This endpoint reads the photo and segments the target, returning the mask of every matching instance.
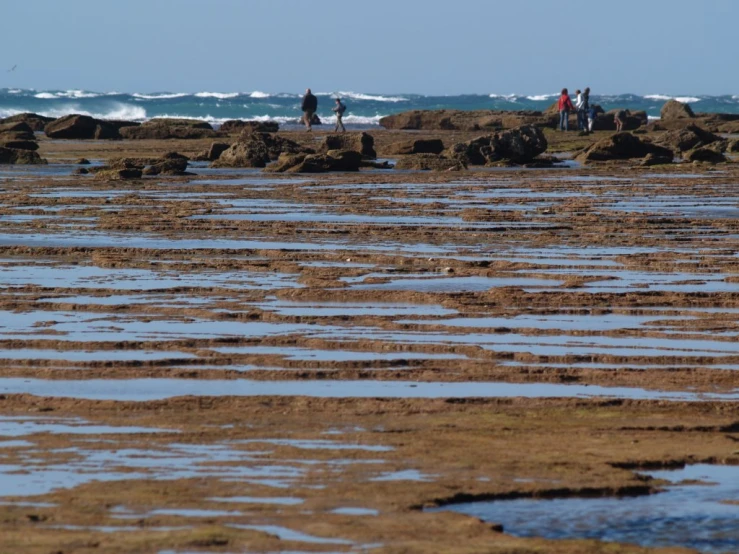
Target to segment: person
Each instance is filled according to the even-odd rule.
[[[584,102],[582,91],[578,89],[576,92],[576,97],[575,106],[577,113],[577,126],[579,132],[585,130],[585,126],[584,121],[585,119]]]
[[[561,131],[569,131],[569,115],[571,111],[574,111],[574,107],[569,96],[567,88],[563,88],[558,103],[558,107],[560,115],[560,123],[559,127]]]
[[[345,104],[342,103],[340,98],[336,98],[336,104],[332,111],[336,113],[337,120],[335,128],[335,132],[338,132],[339,128],[341,128],[342,132],[346,132],[346,130],[342,120],[344,114],[347,108]]]
[[[579,100],[578,113],[578,127],[587,133],[591,132],[589,123],[590,101],[590,88],[586,86]]]
[[[595,105],[590,106],[588,112],[588,132],[590,133],[594,132],[594,125],[596,120],[599,113],[603,113],[603,109],[599,106],[594,104]]]
[[[624,126],[626,122],[627,118],[630,114],[629,110],[625,109],[621,109],[615,113],[614,119],[616,126],[616,131],[619,132],[623,131]]]
[[[317,109],[318,102],[316,96],[312,94],[311,89],[308,88],[303,98],[301,108],[304,115],[303,118],[308,131],[312,131],[312,121]]]

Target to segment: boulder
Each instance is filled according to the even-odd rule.
[[[0,124],[19,123],[25,123],[34,132],[39,132],[43,131],[46,125],[50,122],[54,120],[54,118],[32,113],[20,113],[0,120]]]
[[[89,116],[72,114],[55,120],[47,124],[44,131],[47,136],[54,139],[74,139],[78,140],[93,139],[110,139],[121,138],[116,128],[101,120],[98,120]]]
[[[5,137],[0,135],[0,146],[7,148],[19,150],[29,150],[33,151],[38,150],[39,146],[36,141],[26,140],[5,140]]]
[[[187,175],[188,158],[166,158],[166,157],[146,167],[143,171],[143,175],[151,176],[160,175]]]
[[[276,133],[279,129],[279,125],[277,122],[265,121],[267,122],[259,121],[229,120],[221,125],[219,130],[222,132],[232,134],[239,133],[247,129],[254,132],[267,133]]]
[[[99,179],[110,180],[116,180],[139,179],[142,177],[142,170],[138,168],[124,168],[122,169],[106,169],[96,172],[95,177]]]
[[[667,132],[654,141],[655,143],[669,148],[678,153],[709,145],[710,144],[721,143],[725,141],[721,137],[707,131],[696,125],[692,124],[684,128]]]
[[[458,160],[465,165],[484,165],[499,162],[505,160],[519,164],[530,162],[537,156],[546,151],[548,143],[541,129],[532,125],[527,125],[518,128],[480,137],[463,143],[459,143],[446,150],[444,154],[446,158]]]
[[[439,154],[445,149],[442,140],[438,139],[421,139],[419,140],[411,140],[390,144],[385,150],[385,155],[401,155],[424,154]]]
[[[30,140],[34,140],[35,138],[33,129],[25,122],[21,121],[15,122],[8,122],[0,124],[0,134],[6,134],[11,133],[23,135]]]
[[[268,144],[264,139],[262,134],[255,133],[251,135],[245,140],[240,140],[223,151],[217,159],[212,164],[213,167],[239,167],[264,168],[271,160]]]
[[[595,131],[616,131],[615,116],[621,109],[614,109],[596,116],[593,129]],[[624,130],[635,130],[648,124],[648,116],[646,111],[635,111],[628,114],[624,126]]]
[[[91,164],[90,160],[89,160],[85,158],[81,158],[74,162],[78,165],[89,165]]]
[[[662,158],[673,157],[673,153],[670,149],[643,141],[633,134],[626,132],[622,132],[603,139],[595,143],[587,148],[575,158],[582,163],[616,160],[622,160],[636,158],[644,158],[649,154],[653,154]]]
[[[352,150],[332,150],[324,154],[288,154],[281,156],[276,163],[267,170],[273,172],[308,173],[322,173],[334,171],[351,172],[358,171],[362,163],[362,157],[360,153]]]
[[[666,156],[650,153],[642,160],[641,165],[648,167],[658,165],[665,165],[673,163],[673,156],[671,155]]]
[[[466,169],[466,165],[458,159],[451,159],[432,154],[416,154],[409,155],[399,159],[396,164],[395,169],[400,170],[443,171],[458,171]]]
[[[47,163],[47,160],[41,158],[38,153],[32,150],[27,150],[15,149],[4,147],[0,147],[0,164],[12,164],[35,165],[42,165]]]
[[[729,141],[728,140],[726,151],[729,152],[734,153],[739,152],[739,139],[734,139]]]
[[[341,134],[327,135],[319,148],[319,153],[326,153],[332,150],[352,150],[360,153],[365,159],[376,159],[377,155],[374,146],[374,138],[366,132],[359,133],[345,133]]]
[[[661,119],[664,121],[668,121],[678,119],[690,119],[696,117],[690,106],[675,100],[668,100],[663,106],[661,110]]]
[[[552,126],[557,116],[547,115],[539,111],[526,110],[520,111],[504,111],[482,110],[475,111],[453,110],[413,110],[380,118],[380,125],[387,129],[408,130],[428,130],[432,131],[447,130],[477,131],[487,129],[495,130],[522,126],[532,124],[542,126]]]
[[[132,126],[124,127],[119,130],[120,135],[126,139],[155,139],[159,140],[174,139],[193,139],[214,138],[217,134],[209,123],[197,120],[179,119],[170,119],[163,118],[159,119],[153,119],[137,126]]]
[[[705,147],[701,147],[690,151],[683,155],[683,159],[689,162],[700,162],[714,164],[727,162],[727,160],[723,153],[714,149]]]
[[[224,151],[228,149],[231,146],[227,143],[213,142],[206,152],[205,156],[208,161],[214,161],[218,159]]]

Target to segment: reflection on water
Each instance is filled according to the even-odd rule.
[[[461,504],[442,508],[449,509],[503,525],[505,532],[516,536],[555,539],[588,539],[637,544],[648,547],[683,546],[707,553],[726,554],[739,552],[739,505],[728,503],[739,501],[739,466],[694,465],[675,471],[658,471],[648,473],[653,478],[669,480],[672,484],[663,491],[654,495],[624,498],[604,498],[536,500],[526,499]],[[701,484],[680,482],[698,480]]]

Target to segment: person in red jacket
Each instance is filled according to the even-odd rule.
[[[571,111],[574,111],[574,107],[569,96],[567,88],[563,88],[559,99],[558,106],[560,117],[560,122],[559,127],[561,131],[569,131],[569,115]]]

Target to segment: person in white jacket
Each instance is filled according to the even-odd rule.
[[[587,119],[586,102],[584,96],[579,89],[576,92],[576,99],[575,106],[577,113],[577,125],[579,131],[587,131]]]

